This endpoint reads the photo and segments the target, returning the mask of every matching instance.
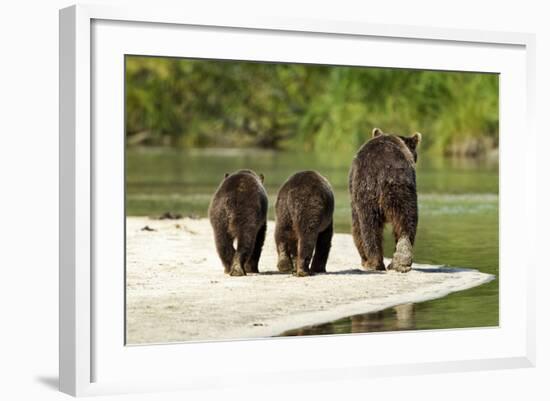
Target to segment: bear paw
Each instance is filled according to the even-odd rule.
[[[278,262],[277,267],[280,273],[290,273],[294,270],[293,268],[292,261],[288,258],[280,258]]]
[[[385,271],[386,269],[383,262],[377,263],[371,263],[366,260],[363,260],[361,264],[364,271]]]
[[[235,269],[235,268],[231,270],[229,274],[231,276],[244,276],[247,274],[241,268],[237,269]]]
[[[326,266],[314,265],[311,268],[311,273],[316,274],[321,274],[326,273]]]
[[[244,269],[246,273],[259,273],[258,266],[256,263],[251,262],[247,262],[245,265],[245,269]]]
[[[394,261],[392,261],[388,267],[388,270],[394,270],[398,272],[405,273],[411,270],[411,266],[409,265],[403,265],[394,263]]]
[[[230,276],[245,276],[246,274],[246,273],[238,262],[234,262],[231,267],[231,269],[229,273]]]
[[[295,276],[300,277],[306,277],[311,275],[310,271],[309,270],[305,270],[299,269],[294,273]]]
[[[397,243],[395,252],[394,253],[392,261],[388,267],[388,270],[393,270],[404,273],[411,270],[413,253],[412,250],[412,245],[408,238],[402,236]]]

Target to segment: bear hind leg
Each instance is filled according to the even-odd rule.
[[[230,274],[232,276],[246,276],[245,266],[251,257],[254,251],[255,239],[254,230],[250,230],[243,228],[237,240],[237,249],[235,253],[231,267]]]
[[[395,250],[392,259],[392,261],[388,267],[389,270],[394,270],[405,273],[411,270],[413,257],[413,247],[416,231],[416,225],[413,218],[409,220],[402,218],[393,222],[393,231],[396,244]]]
[[[260,228],[256,236],[253,253],[249,260],[245,264],[245,273],[259,273],[258,267],[259,261],[261,254],[263,245],[265,240],[266,228],[265,222]]]
[[[352,205],[352,236],[356,247],[358,251],[361,258],[361,264],[366,267],[367,263],[367,259],[361,233],[360,225],[358,215]]]
[[[315,247],[316,240],[316,236],[311,234],[300,234],[298,241],[297,257],[296,270],[296,276],[300,277],[309,276],[310,272],[309,266]]]
[[[333,223],[331,222],[329,226],[323,231],[318,235],[315,247],[315,251],[311,265],[311,271],[314,273],[326,273],[326,265],[328,258],[331,246],[331,242],[333,234]]]
[[[278,256],[278,260],[277,267],[280,272],[285,273],[290,273],[294,270],[294,266],[292,258],[296,254],[295,245],[295,239],[290,227],[285,225],[282,221],[278,221],[275,231],[275,239]]]
[[[218,227],[214,230],[215,234],[214,238],[217,251],[220,258],[224,267],[224,271],[227,275],[230,273],[232,264],[234,259],[235,251],[233,244],[233,239],[227,231],[225,227]]]
[[[389,266],[388,265],[388,270],[393,270],[404,273],[410,271],[412,267],[413,249],[412,245],[408,237],[402,235],[397,242],[395,251],[393,255],[392,260]]]
[[[383,237],[384,217],[376,210],[372,209],[364,213],[366,214],[360,220],[361,238],[363,243],[363,247],[366,260],[362,267],[366,270],[385,270],[385,267],[383,259]]]

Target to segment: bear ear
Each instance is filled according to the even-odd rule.
[[[263,183],[264,181],[264,174],[262,173],[260,173],[259,176],[261,182]]]
[[[224,179],[228,177],[228,176],[231,174],[226,172],[224,175]]]
[[[377,137],[383,134],[382,130],[378,128],[374,128],[372,131],[372,138]]]
[[[411,136],[411,140],[412,138],[415,144],[415,148],[421,142],[422,138],[422,134],[418,132],[416,132]]]

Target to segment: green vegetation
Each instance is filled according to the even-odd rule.
[[[155,145],[168,145],[186,148],[197,147],[256,147],[269,149],[344,152],[352,152],[368,138],[373,127],[380,127],[384,130],[407,135],[416,131],[424,133],[422,149],[442,154],[478,156],[498,147],[498,75],[492,74],[422,71],[398,69],[222,61],[126,56],[126,125],[128,144]]]

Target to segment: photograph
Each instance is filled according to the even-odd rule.
[[[130,345],[407,331],[499,327],[499,74],[491,73],[213,59],[182,58],[126,54],[124,62],[125,194],[125,344]]]

